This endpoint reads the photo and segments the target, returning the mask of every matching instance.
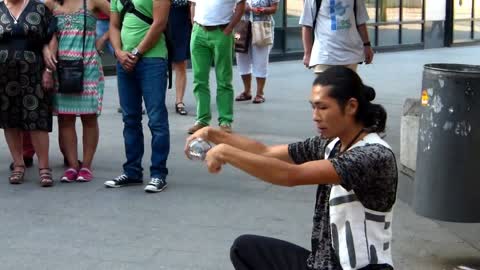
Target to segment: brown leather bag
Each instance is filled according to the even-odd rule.
[[[251,40],[252,31],[251,26],[251,22],[246,20],[241,20],[237,25],[236,24],[234,37],[235,41],[235,52],[242,53],[248,53],[248,50],[250,46]]]

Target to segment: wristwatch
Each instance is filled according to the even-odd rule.
[[[364,45],[362,46],[366,47],[370,47],[371,46],[371,42],[369,41],[362,44]]]
[[[139,52],[138,48],[137,47],[135,48],[130,52],[136,57],[140,58],[144,55],[143,54]]]

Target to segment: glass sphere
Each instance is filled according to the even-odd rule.
[[[187,155],[190,160],[205,160],[206,155],[208,151],[212,148],[212,146],[209,142],[204,140],[201,138],[197,138],[193,140],[188,144],[188,153]]]

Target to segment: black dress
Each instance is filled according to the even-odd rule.
[[[51,35],[49,29],[52,14],[44,4],[35,0],[26,0],[28,1],[23,11],[20,15],[16,24],[4,2],[0,2],[0,128],[16,128],[26,131],[52,131],[51,95],[42,88],[42,75],[44,68],[42,49],[45,44],[49,42]]]

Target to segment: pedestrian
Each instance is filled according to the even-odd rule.
[[[48,48],[53,32],[51,27],[52,15],[42,2],[31,0],[10,0],[0,2],[0,27],[1,31],[0,38],[0,128],[4,129],[5,136],[13,161],[11,168],[12,172],[9,178],[10,184],[20,184],[24,182],[25,167],[32,164],[33,153],[25,155],[24,149],[23,138],[31,138],[34,150],[30,152],[37,152],[40,186],[48,187],[53,185],[52,173],[49,164],[49,134],[52,130],[51,96],[49,91],[53,86],[52,69],[47,67],[44,59],[48,59],[51,53]]]
[[[69,163],[60,181],[68,183],[75,181],[82,182],[90,182],[93,178],[92,165],[99,139],[99,133],[98,118],[101,114],[103,98],[104,84],[103,70],[95,39],[96,35],[96,21],[95,12],[101,11],[105,14],[109,14],[109,5],[107,0],[46,0],[46,4],[53,12],[57,20],[57,48],[58,61],[68,61],[77,60],[83,63],[83,75],[81,80],[83,84],[79,92],[71,93],[71,89],[62,86],[60,79],[57,80],[57,90],[54,95],[53,104],[54,113],[58,116],[59,134],[59,141],[62,152]],[[81,120],[82,126],[83,157],[81,165],[78,159],[76,120],[78,116]],[[57,67],[57,76],[59,71]]]
[[[366,24],[369,18],[364,0],[343,0],[329,1],[305,0],[302,14],[300,20],[302,27],[302,35],[304,50],[303,62],[305,66],[312,69],[317,74],[324,71],[329,67],[338,65],[345,66],[356,71],[359,63],[372,64],[374,54],[371,45]]]
[[[190,59],[190,39],[192,26],[190,16],[190,8],[188,0],[173,0],[171,5],[169,17],[169,32],[172,44],[173,68],[175,72],[175,87],[176,91],[175,112],[181,115],[187,115],[188,113],[185,107],[184,98],[187,82],[187,78],[186,74],[187,70],[187,60]]]
[[[318,75],[313,85],[310,100],[313,111],[313,120],[320,135],[301,142],[285,145],[269,146],[242,136],[230,134],[208,127],[198,131],[187,139],[187,145],[192,140],[200,137],[217,145],[206,153],[205,163],[211,173],[219,173],[224,164],[229,164],[251,175],[269,183],[289,187],[304,185],[317,185],[315,209],[313,219],[312,245],[310,250],[285,241],[260,236],[244,235],[236,239],[232,246],[230,253],[231,260],[236,270],[290,269],[305,270],[344,269],[393,269],[391,253],[392,235],[392,217],[396,194],[398,175],[396,162],[393,152],[379,134],[384,132],[387,114],[382,106],[371,103],[375,96],[374,90],[364,85],[357,73],[348,68],[339,66],[330,68]]]
[[[242,79],[244,89],[242,93],[234,99],[237,101],[246,101],[252,99],[251,88],[252,74],[256,79],[257,89],[255,97],[253,99],[253,103],[257,104],[265,102],[264,89],[268,72],[269,55],[273,45],[274,25],[273,15],[276,13],[278,6],[279,0],[247,0],[245,17],[244,20],[249,20],[253,23],[261,23],[263,27],[267,26],[272,36],[271,43],[263,44],[253,44],[253,39],[250,40],[250,46],[247,53],[236,53],[237,66]],[[260,28],[253,28],[259,30],[264,30]]]
[[[194,82],[194,93],[196,100],[197,110],[196,121],[194,125],[187,130],[190,135],[202,128],[210,125],[211,117],[210,103],[211,97],[209,85],[209,79],[210,67],[214,62],[217,85],[217,90],[216,99],[218,115],[218,122],[221,129],[228,132],[232,132],[234,92],[232,84],[233,46],[233,36],[232,31],[243,15],[245,7],[245,0],[190,0],[191,4],[191,12],[194,23],[191,40],[191,53]]]
[[[168,53],[165,35],[170,7],[170,0],[111,0],[110,39],[115,51],[117,62],[118,87],[124,127],[123,132],[126,157],[126,161],[123,165],[123,173],[111,180],[105,182],[106,187],[114,188],[143,183],[143,175],[142,160],[144,153],[144,139],[142,123],[142,98],[145,103],[146,112],[148,116],[148,125],[152,135],[151,144],[150,182],[144,188],[145,192],[162,192],[167,186],[166,178],[168,174],[167,163],[170,146],[170,139],[168,113],[165,103],[166,95],[168,65],[167,61]],[[130,5],[128,12],[124,8],[124,4]]]

